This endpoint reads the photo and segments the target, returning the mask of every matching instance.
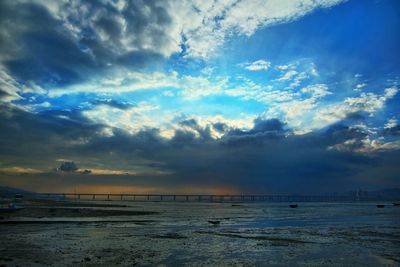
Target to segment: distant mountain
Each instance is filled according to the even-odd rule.
[[[13,197],[16,194],[20,194],[26,196],[31,196],[35,194],[36,193],[32,192],[16,188],[10,187],[0,186],[0,197],[7,198]]]

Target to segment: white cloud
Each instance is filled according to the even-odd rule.
[[[271,66],[271,62],[263,60],[256,60],[258,61],[253,61],[255,62],[240,64],[242,65],[244,69],[251,71],[267,70]]]
[[[288,87],[293,89],[301,86],[302,82],[307,79],[320,76],[314,62],[310,61],[310,59],[305,58],[289,63],[291,64],[282,65],[275,67],[282,73],[283,73],[280,77],[273,80],[278,82],[289,83]]]
[[[311,95],[311,98],[315,99],[323,97],[327,95],[332,94],[328,89],[327,85],[323,84],[317,84],[313,85],[310,85],[301,89],[301,92],[304,93]]]
[[[360,92],[360,90],[361,92],[363,88],[367,86],[367,84],[365,83],[359,83],[358,85],[357,83],[354,89],[354,91]]]
[[[244,98],[260,100],[267,104],[267,109],[263,116],[267,118],[279,118],[288,123],[293,128],[295,132],[304,133],[327,126],[345,118],[350,114],[360,112],[366,112],[372,115],[377,111],[382,109],[387,101],[396,95],[398,89],[393,87],[385,89],[383,94],[379,95],[372,93],[362,93],[357,97],[350,97],[346,98],[342,101],[327,105],[320,101],[322,98],[332,94],[332,93],[325,84],[314,84],[303,88],[296,92],[292,90],[274,90],[267,92],[258,92],[256,89],[251,92],[243,91],[242,94]],[[236,95],[239,95],[239,91],[235,90]],[[390,124],[393,125],[393,120]]]
[[[174,88],[179,89],[182,96],[187,99],[196,99],[208,95],[221,93],[226,86],[229,77],[212,77],[202,76],[180,75],[173,71],[168,73],[156,72],[151,73],[135,72],[126,72],[123,70],[119,70],[118,72],[110,74],[107,76],[100,79],[96,79],[82,84],[59,88],[52,88],[48,93],[48,97],[58,97],[65,94],[82,93],[82,92],[91,93],[109,93],[114,94],[132,92],[142,90],[158,90],[168,88]],[[172,92],[167,92],[165,96],[170,96]]]
[[[339,120],[343,119],[349,114],[359,112],[366,112],[372,114],[379,110],[383,108],[387,100],[392,99],[397,93],[399,89],[392,87],[384,90],[383,95],[379,95],[372,93],[362,93],[357,97],[348,97],[342,102],[337,103],[326,106],[318,110],[314,118],[313,124],[315,128],[320,128],[333,123]]]
[[[391,120],[390,118],[384,126],[385,129],[388,129],[396,127],[398,124],[398,120],[394,118],[391,118]]]
[[[203,0],[196,1],[179,1],[173,2],[174,9],[176,16],[176,23],[182,25],[182,32],[186,40],[184,44],[188,47],[187,51],[189,56],[206,58],[215,54],[228,37],[235,35],[243,35],[250,36],[260,28],[273,25],[292,21],[306,15],[317,8],[324,8],[333,6],[344,1],[338,0],[318,0],[314,1],[302,0],[244,0],[240,1],[230,0],[223,1]]]
[[[290,70],[289,70],[283,74],[280,78],[276,79],[276,81],[286,81],[291,79],[299,73],[296,70],[292,69]]]
[[[396,150],[400,149],[400,141],[386,142],[376,139],[372,138],[368,136],[362,140],[352,139],[346,140],[345,142],[328,147],[328,151],[329,150],[348,151],[360,153],[374,153],[386,151],[391,150]]]
[[[302,72],[300,73],[294,78],[292,83],[290,83],[290,87],[293,88],[299,87],[300,86],[302,81],[308,79],[309,77],[309,76],[306,72]]]
[[[286,70],[290,68],[291,68],[292,65],[290,64],[286,64],[288,65],[280,65],[276,67],[278,70]]]
[[[48,102],[47,101],[40,103],[31,105],[27,105],[26,107],[31,110],[36,110],[38,108],[47,108],[51,107],[51,104]]]
[[[360,148],[356,150],[356,152],[367,153],[379,152],[383,151],[392,150],[396,150],[400,149],[400,141],[386,142],[382,142],[378,140],[367,137],[368,138],[366,138],[362,140],[363,146]]]
[[[93,122],[109,126],[102,131],[98,135],[105,136],[112,136],[112,131],[108,127],[114,128],[118,128],[123,129],[128,132],[133,134],[139,131],[144,128],[148,127],[149,128],[158,127],[160,122],[163,118],[157,118],[157,116],[153,114],[155,110],[159,110],[159,107],[146,104],[147,103],[139,103],[138,105],[128,109],[124,109],[124,110],[106,105],[99,105],[92,109],[83,111],[82,114]]]

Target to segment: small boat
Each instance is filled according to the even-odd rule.
[[[394,207],[395,206],[400,206],[400,203],[392,203]]]
[[[292,208],[297,208],[298,206],[298,204],[290,204],[289,207]]]
[[[386,206],[382,204],[377,204],[376,207],[379,208],[384,208]]]
[[[212,220],[210,220],[207,222],[213,225],[219,225],[220,223],[220,221]]]

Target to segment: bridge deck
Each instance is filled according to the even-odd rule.
[[[97,194],[89,193],[38,193],[37,197],[64,199],[87,200],[113,200],[136,201],[193,201],[216,202],[244,202],[257,201],[280,202],[314,202],[319,201],[323,202],[346,201],[353,201],[358,200],[354,197],[350,196],[329,196],[307,195],[251,195],[247,194],[239,195],[232,195],[200,194],[119,194],[95,193]]]

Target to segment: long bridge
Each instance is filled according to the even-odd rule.
[[[114,200],[125,201],[170,201],[193,202],[262,202],[331,202],[369,200],[376,200],[376,198],[372,199],[366,198],[361,199],[354,196],[318,195],[264,195],[240,194],[242,195],[234,194],[233,195],[227,194],[133,194],[83,193],[37,193],[35,197],[44,198],[74,200],[90,200],[97,201],[101,200],[110,201]]]

